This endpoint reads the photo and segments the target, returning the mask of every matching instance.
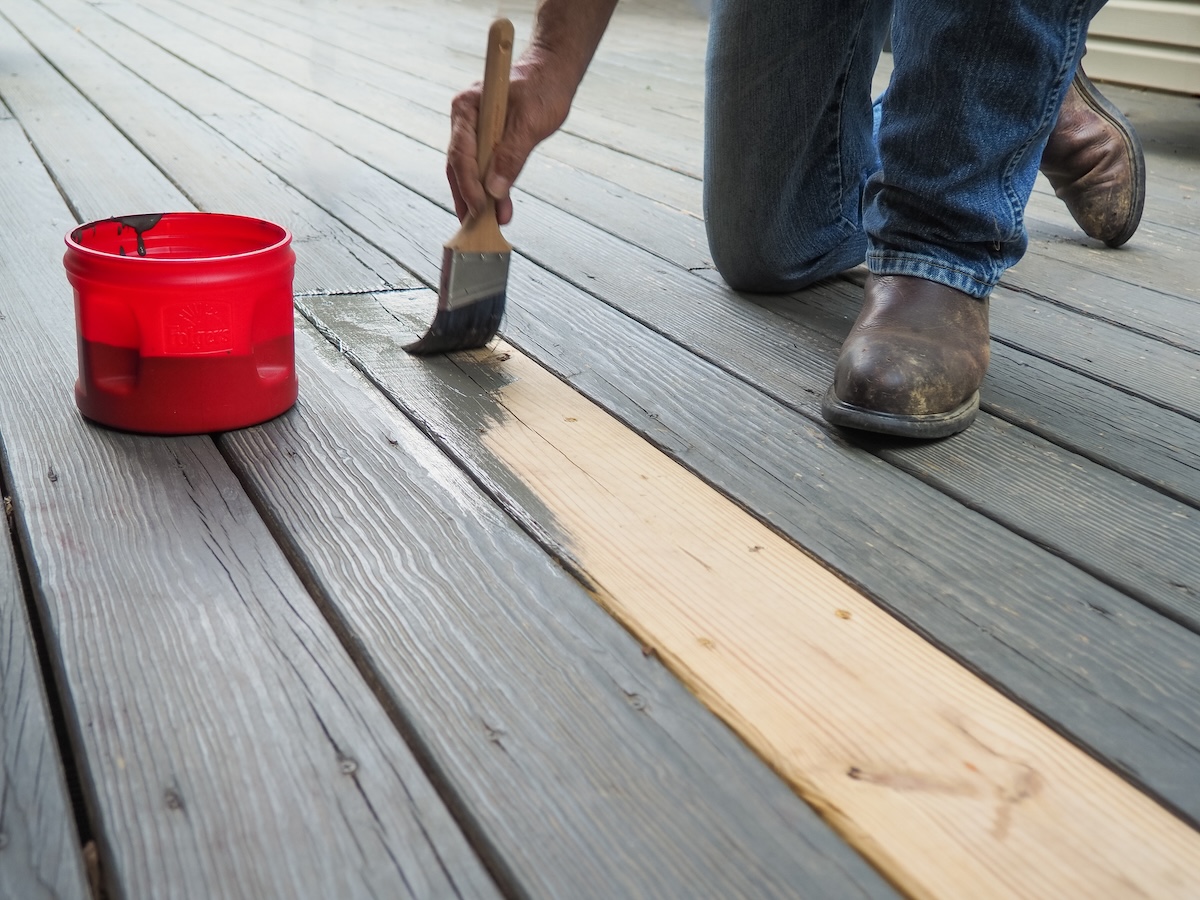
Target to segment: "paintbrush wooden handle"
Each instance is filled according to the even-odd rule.
[[[478,169],[481,177],[486,177],[495,146],[502,137],[506,121],[509,79],[515,31],[510,20],[498,18],[489,29],[486,59],[476,136]],[[512,249],[500,232],[496,216],[494,199],[487,195],[485,208],[476,216],[469,218],[446,246],[458,251],[475,252],[506,252]]]
[[[477,127],[477,162],[481,176],[486,174],[491,161],[492,153],[503,134],[506,118],[510,71],[514,38],[514,27],[508,19],[498,19],[490,25],[479,115]]]

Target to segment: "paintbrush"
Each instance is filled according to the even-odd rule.
[[[423,337],[403,348],[410,353],[426,355],[484,346],[496,333],[503,315],[511,247],[500,232],[493,198],[487,195],[485,206],[477,215],[468,217],[459,230],[444,246],[437,310],[429,330]],[[481,178],[486,176],[494,147],[502,135],[505,123],[514,30],[508,19],[498,19],[490,27],[477,130],[477,163]]]

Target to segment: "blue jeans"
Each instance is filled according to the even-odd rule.
[[[982,298],[1023,254],[1028,243],[1023,216],[1044,147],[1084,49],[1087,25],[1104,0],[896,0],[892,36],[895,70],[889,87],[873,111],[870,82],[892,11],[891,0],[714,0],[708,47],[705,140],[705,215],[711,251],[719,272],[734,289],[769,292],[794,290],[866,261],[873,273],[911,275],[938,282]]]

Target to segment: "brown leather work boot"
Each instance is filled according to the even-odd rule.
[[[823,414],[830,423],[845,427],[913,438],[939,438],[964,430],[973,422],[979,407],[979,388],[989,364],[988,299],[980,300],[958,290],[912,276],[869,276],[866,283],[864,305],[839,355],[834,383],[822,403]]]
[[[1115,248],[1123,244],[1136,232],[1143,211],[1146,187],[1145,164],[1142,145],[1131,124],[1099,91],[1079,67],[1067,93],[1041,160],[1040,168],[1079,225],[1087,235]]]

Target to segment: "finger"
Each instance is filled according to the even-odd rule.
[[[494,149],[490,166],[485,176],[485,188],[488,194],[498,201],[507,199],[512,186],[522,169],[534,147],[534,142],[525,137],[529,130],[520,127],[519,120],[514,117],[513,126],[508,129],[500,143]]]
[[[448,163],[446,169],[447,179],[450,186],[456,214],[460,221],[464,221],[469,213],[468,207],[458,186],[457,178],[453,169]]]
[[[447,168],[453,172],[452,190],[456,188],[469,214],[476,214],[482,209],[486,201],[477,162],[477,148],[476,133],[479,105],[479,91],[473,88],[456,96],[452,104],[452,111],[450,144],[447,154]]]
[[[496,201],[496,215],[498,224],[505,225],[511,221],[513,212],[513,204],[510,197],[506,197]]]

